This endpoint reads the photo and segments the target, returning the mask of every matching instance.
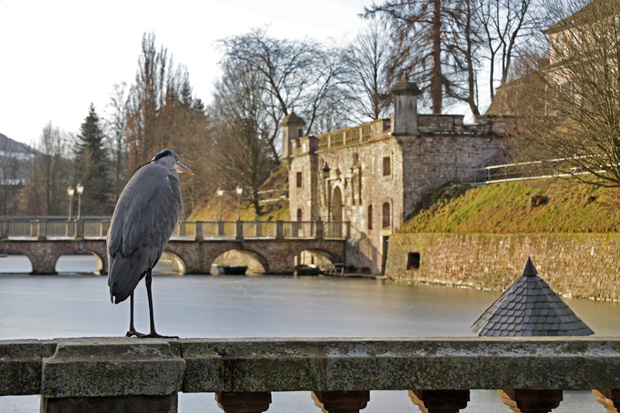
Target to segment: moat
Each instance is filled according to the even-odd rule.
[[[315,277],[266,276],[260,277],[158,275],[153,282],[156,322],[161,333],[186,337],[422,337],[473,336],[468,327],[499,296],[499,292],[440,287],[395,285],[374,280]],[[78,274],[69,271],[84,271],[83,256],[59,264],[60,276],[0,275],[0,307],[4,316],[0,322],[1,339],[97,336],[119,336],[124,334],[128,323],[128,307],[126,303],[114,306],[109,301],[106,278]],[[620,331],[620,304],[573,299],[564,300],[599,336],[617,336]],[[365,412],[384,412],[417,411],[405,392],[383,392],[375,391]],[[273,402],[268,412],[318,412],[307,392],[288,393],[273,393]],[[601,411],[601,407],[588,392],[565,392],[564,401],[554,412]],[[179,398],[179,411],[184,412],[220,412],[211,394],[181,394]],[[475,391],[465,412],[495,412],[508,411],[493,391]],[[38,410],[38,396],[0,397],[0,411],[32,412]],[[144,287],[139,286],[136,297],[137,327],[146,330],[148,323]],[[5,272],[10,262],[0,257],[0,269]]]

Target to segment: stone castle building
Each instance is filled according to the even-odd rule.
[[[413,214],[425,194],[448,182],[457,181],[459,170],[485,166],[498,162],[503,146],[504,124],[498,118],[480,117],[474,125],[464,125],[462,115],[431,115],[417,114],[417,100],[420,92],[416,84],[404,79],[395,84],[392,90],[394,97],[394,116],[356,127],[314,136],[303,136],[305,121],[293,113],[283,120],[283,159],[289,169],[290,220],[295,221],[323,221],[326,237],[333,231],[343,230],[340,222],[350,222],[350,240],[347,250],[346,265],[357,271],[377,274],[383,272],[390,234],[398,231],[405,220]]]

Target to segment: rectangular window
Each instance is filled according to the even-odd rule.
[[[389,157],[384,157],[383,160],[383,176],[387,176],[391,175],[391,158]]]
[[[373,226],[373,208],[371,204],[369,207],[368,205],[367,218],[367,228],[368,230],[372,230]]]
[[[296,175],[296,186],[297,188],[301,188],[302,186],[302,172],[297,172]]]

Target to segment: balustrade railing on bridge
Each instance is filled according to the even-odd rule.
[[[183,221],[176,227],[171,239],[178,241],[196,241],[226,239],[346,239],[350,236],[350,226],[348,222],[296,221],[230,221],[196,222]],[[110,225],[110,219],[89,219],[68,221],[60,219],[42,219],[6,219],[0,220],[0,239],[13,240],[45,240],[49,241],[75,239],[105,239]]]
[[[124,411],[177,412],[178,392],[192,393],[213,392],[218,405],[226,412],[260,413],[269,409],[272,392],[307,391],[319,408],[326,413],[342,412],[355,413],[365,408],[371,396],[370,390],[406,390],[412,402],[425,412],[455,413],[467,406],[471,389],[497,389],[502,402],[515,412],[549,412],[562,402],[564,390],[591,390],[600,406],[588,411],[617,412],[620,404],[620,340],[616,338],[549,337],[533,338],[497,338],[338,338],[320,339],[288,338],[145,340],[130,338],[89,338],[0,341],[0,396],[41,394],[41,412]]]

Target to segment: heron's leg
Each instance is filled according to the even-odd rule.
[[[147,291],[147,295],[149,307],[150,321],[150,334],[138,336],[145,338],[145,337],[166,338],[180,338],[177,336],[163,336],[157,333],[155,329],[153,305],[151,286],[152,282],[152,274],[150,268],[147,272],[145,279],[145,283]]]
[[[143,334],[136,331],[134,325],[134,294],[132,291],[130,298],[130,325],[129,329],[126,334],[127,337],[134,336],[139,336],[143,335]]]

